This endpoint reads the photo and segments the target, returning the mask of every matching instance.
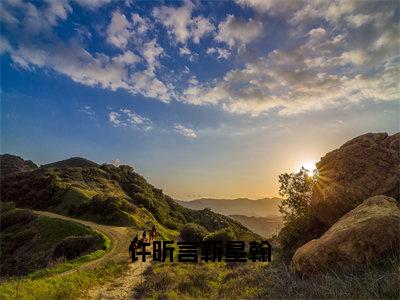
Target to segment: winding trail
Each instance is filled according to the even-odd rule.
[[[82,298],[85,299],[132,299],[134,292],[134,288],[143,281],[143,273],[150,264],[150,261],[131,263],[128,253],[129,242],[133,235],[133,228],[104,225],[92,222],[69,217],[46,211],[33,211],[38,215],[72,221],[85,225],[104,234],[109,237],[111,244],[110,251],[109,251],[101,257],[97,259],[84,264],[72,270],[59,274],[61,276],[82,270],[88,270],[103,266],[110,262],[129,264],[129,269],[119,277],[101,286],[95,287],[87,292],[87,295]]]

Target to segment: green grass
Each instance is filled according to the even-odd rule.
[[[13,280],[0,284],[0,299],[75,299],[84,295],[84,292],[93,287],[100,285],[109,281],[116,277],[120,276],[127,269],[128,265],[124,264],[115,264],[113,263],[96,269],[71,273],[67,275],[55,276],[40,278],[26,278]]]
[[[40,238],[45,241],[52,242],[56,242],[61,240],[69,236],[81,236],[91,234],[91,235],[100,236],[99,233],[88,227],[79,223],[60,219],[43,216],[38,216],[33,222],[33,224],[39,231]]]
[[[217,299],[221,298],[232,299],[237,299],[254,298],[262,292],[261,269],[268,268],[266,263],[248,263],[228,264],[223,262],[219,263],[210,263],[193,264],[187,263],[155,263],[146,271],[144,283],[139,286],[136,291],[138,296],[147,299],[147,298],[188,299]]]
[[[399,256],[392,254],[375,264],[368,264],[348,272],[328,272],[309,278],[301,277],[290,272],[288,266],[281,262],[274,262],[269,265],[262,263],[238,263],[234,264],[218,263],[200,263],[196,264],[176,263],[155,263],[145,272],[145,281],[135,289],[140,298],[163,299],[323,299],[400,299],[400,293],[399,281],[400,275]]]

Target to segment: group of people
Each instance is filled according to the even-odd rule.
[[[147,242],[148,239],[150,243],[157,235],[157,230],[155,225],[153,225],[151,230],[150,233],[149,238],[147,237],[147,233],[146,229],[143,230],[141,239],[140,240],[137,233],[134,238],[132,240],[129,247],[129,253],[132,257],[132,262],[134,257],[135,257],[136,249],[141,248],[143,243]]]

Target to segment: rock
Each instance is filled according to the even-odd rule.
[[[311,203],[312,207],[319,219],[326,227],[330,227],[335,222],[346,213],[360,204],[363,200],[376,195],[384,195],[392,197],[399,200],[400,158],[400,133],[395,134],[390,136],[386,133],[368,133],[355,138],[347,142],[339,148],[325,155],[317,165],[319,175],[319,179],[316,187],[313,192]]]
[[[378,195],[370,198],[345,215],[318,239],[314,239],[297,249],[291,261],[291,269],[300,274],[309,276],[318,272],[325,271],[332,269],[349,269],[367,262],[372,262],[382,257],[393,249],[399,249],[400,233],[400,211],[399,204],[395,199],[382,195]]]

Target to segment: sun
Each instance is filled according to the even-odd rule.
[[[300,167],[304,167],[307,170],[312,173],[313,172],[316,170],[316,161],[307,161],[303,162],[300,166]]]

